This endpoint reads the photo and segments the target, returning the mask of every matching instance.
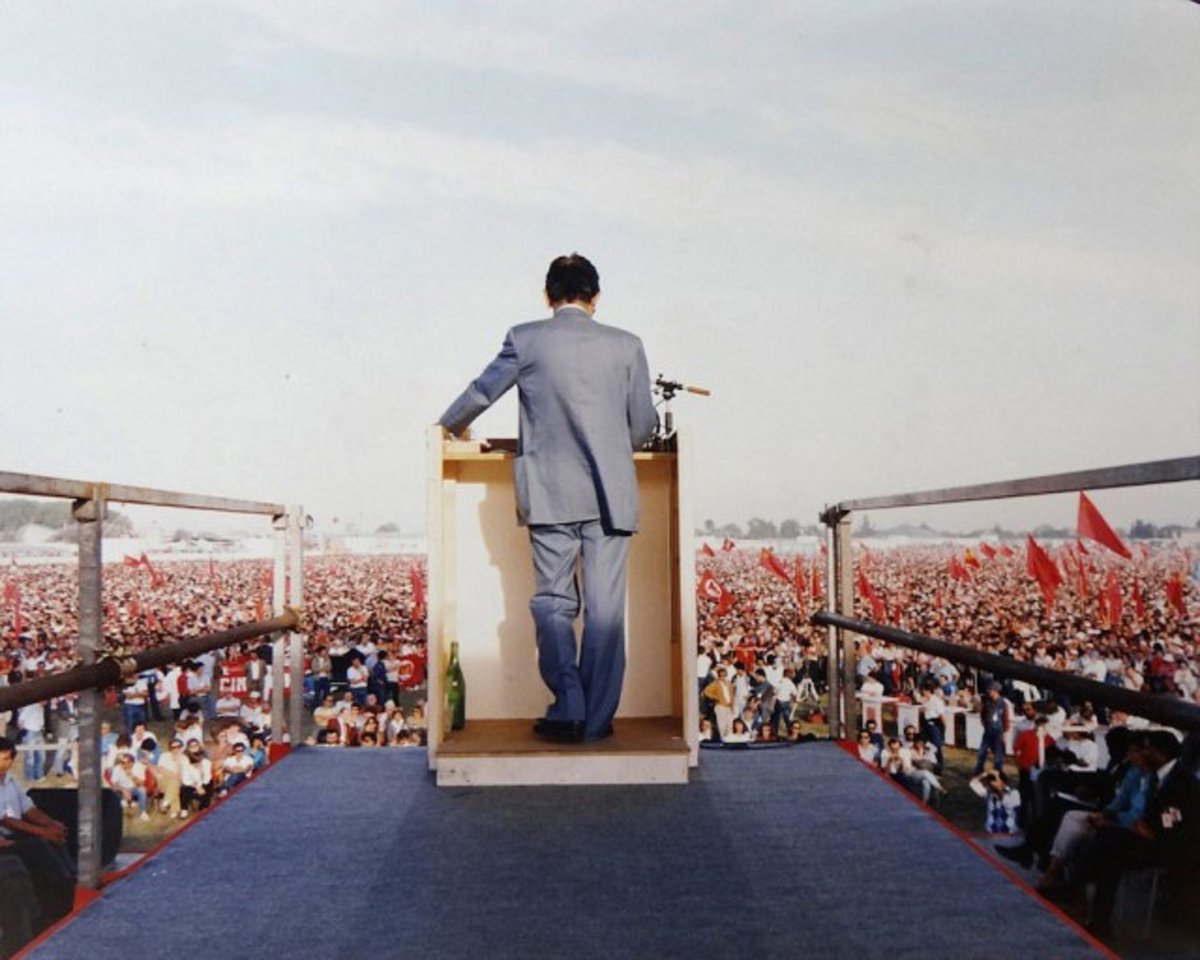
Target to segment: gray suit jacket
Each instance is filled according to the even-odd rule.
[[[657,420],[651,395],[647,362],[640,339],[626,331],[596,322],[582,309],[568,307],[557,310],[552,318],[519,325],[509,330],[499,355],[454,402],[438,421],[451,432],[458,434],[516,383],[519,389],[520,416],[518,453],[513,463],[519,520],[526,524],[549,524],[601,519],[614,531],[632,532],[637,529],[638,506],[637,487],[632,455],[653,433]]]

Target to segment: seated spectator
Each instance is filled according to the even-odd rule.
[[[858,736],[857,745],[858,756],[861,760],[869,765],[877,767],[879,764],[880,752],[876,745],[871,738],[871,734],[866,730],[861,730]]]
[[[178,738],[172,738],[169,743],[168,750],[161,755],[155,767],[156,780],[161,798],[161,809],[167,813],[170,818],[179,818],[181,814],[181,797],[182,771],[184,762],[182,741]]]
[[[216,700],[216,715],[218,719],[238,719],[242,708],[242,700],[231,691],[226,691]]]
[[[0,837],[0,958],[11,957],[32,940],[39,925],[40,911],[30,875],[20,858],[7,852],[13,841]]]
[[[187,743],[182,766],[181,785],[181,818],[187,818],[193,807],[203,811],[211,805],[214,791],[214,774],[211,761],[207,756],[199,740],[193,739]]]
[[[223,759],[221,768],[223,773],[221,795],[225,795],[239,784],[251,777],[254,771],[254,760],[248,753],[245,743],[238,742],[233,745],[232,752]]]
[[[37,808],[22,788],[10,775],[16,753],[15,745],[6,738],[0,738],[0,838],[5,842],[4,852],[20,859],[29,875],[38,904],[42,930],[70,913],[74,903],[75,868],[65,850],[67,835],[66,827]]]
[[[724,742],[728,744],[749,744],[753,738],[752,735],[745,722],[742,718],[734,719],[728,736],[724,738]]]
[[[249,753],[253,761],[255,772],[266,766],[268,762],[268,754],[264,739],[260,736],[252,736]]]
[[[1092,932],[1101,937],[1111,934],[1111,916],[1118,882],[1125,871],[1148,867],[1157,867],[1194,874],[1194,866],[1200,854],[1200,784],[1197,780],[1194,756],[1189,765],[1180,761],[1180,743],[1173,733],[1162,729],[1149,732],[1143,743],[1143,756],[1150,778],[1150,790],[1142,817],[1129,828],[1114,826],[1099,830],[1095,839],[1094,852],[1081,872],[1080,882],[1095,881],[1096,887],[1093,908]]]
[[[148,820],[148,798],[146,786],[146,769],[144,765],[136,761],[134,755],[128,752],[124,752],[119,755],[118,760],[110,775],[110,786],[121,795],[124,806],[128,813],[138,809],[141,820]]]
[[[270,726],[270,714],[263,702],[262,695],[256,691],[252,691],[246,703],[241,706],[240,713],[240,720],[243,726],[252,734],[264,735]]]

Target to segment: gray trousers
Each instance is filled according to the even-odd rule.
[[[600,519],[563,524],[529,525],[536,588],[530,606],[536,629],[539,668],[543,681],[556,698],[545,714],[550,720],[583,721],[585,738],[602,737],[611,723],[619,704],[625,666],[625,603],[629,534],[606,532]],[[578,655],[574,621],[580,611],[582,593],[583,633]],[[576,563],[581,556],[581,589],[576,577]]]

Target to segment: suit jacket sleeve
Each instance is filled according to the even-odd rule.
[[[628,401],[628,419],[633,450],[640,449],[652,436],[657,426],[657,416],[652,399],[647,361],[643,347],[639,340],[637,345],[636,356],[632,370]]]
[[[453,434],[460,434],[483,412],[494,403],[517,382],[519,363],[511,331],[506,336],[499,354],[440,417],[438,422]]]

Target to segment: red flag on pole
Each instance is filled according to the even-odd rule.
[[[274,577],[274,572],[272,568],[265,568],[260,576],[260,585],[265,588],[269,589],[273,589]]]
[[[702,546],[702,552],[705,556],[710,557],[715,557],[715,552],[709,544],[706,541]]]
[[[999,548],[999,553],[1005,557],[1008,558],[1015,556],[1015,551],[1005,544],[1002,544]]]
[[[1082,491],[1080,496],[1077,525],[1078,535],[1092,539],[1126,559],[1132,559],[1132,554],[1105,520],[1096,507]]]
[[[981,563],[974,553],[969,547],[964,552],[964,558],[963,562],[966,566],[977,570],[981,568]]]
[[[417,615],[416,611],[423,611],[425,607],[426,599],[424,582],[421,573],[416,567],[411,567],[409,574],[413,597],[414,616]]]
[[[980,542],[980,550],[988,560],[994,559],[997,553],[995,549],[985,542]]]
[[[951,555],[948,565],[948,572],[950,577],[955,580],[965,583],[970,583],[971,579],[970,573],[964,565],[958,560],[957,555]]]
[[[724,540],[721,548],[723,552],[727,552],[736,549],[736,545],[732,540],[727,537]]]
[[[806,587],[804,573],[804,565],[803,560],[800,556],[796,556],[795,586],[797,603],[803,608],[806,603]]]
[[[810,579],[811,589],[811,594],[814,602],[823,597],[823,592],[820,566],[818,560],[814,557],[812,563],[812,567]]]
[[[1108,608],[1111,624],[1115,626],[1120,623],[1123,613],[1123,599],[1116,573],[1110,570],[1107,578],[1106,589],[1108,600]]]
[[[868,601],[871,607],[873,618],[878,622],[887,622],[886,606],[876,593],[862,569],[859,569],[857,576],[857,583],[859,594]]]
[[[720,584],[710,570],[705,570],[697,584],[697,592],[699,596],[715,601],[717,605],[715,615],[720,617],[726,614],[734,602],[734,596]]]
[[[1140,586],[1140,581],[1135,580],[1133,585],[1132,596],[1136,617],[1140,620],[1144,620],[1145,612],[1144,601]]]
[[[773,573],[785,582],[789,582],[792,578],[780,560],[774,554],[769,548],[761,548],[759,558],[761,566]]]
[[[1166,596],[1168,601],[1181,617],[1187,612],[1184,597],[1182,577],[1180,571],[1176,570],[1166,584]]]
[[[1041,546],[1037,544],[1032,535],[1027,535],[1027,549],[1026,566],[1029,573],[1038,583],[1047,607],[1053,605],[1057,588],[1061,585],[1062,581],[1057,567]]]

